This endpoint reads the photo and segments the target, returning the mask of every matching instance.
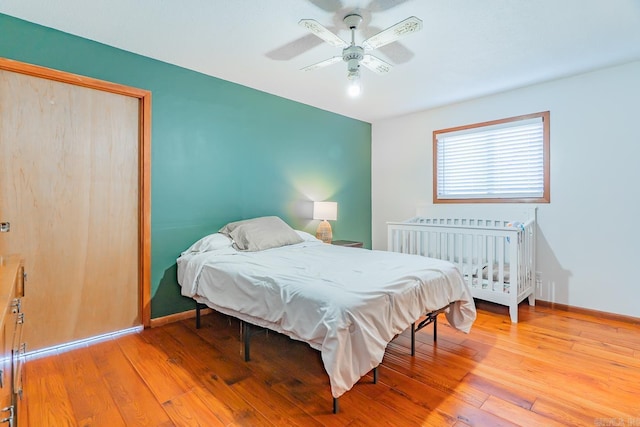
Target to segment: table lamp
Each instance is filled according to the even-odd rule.
[[[337,220],[337,202],[314,202],[313,211],[313,219],[318,219],[322,220],[318,226],[316,233],[316,238],[326,243],[331,243],[332,239],[332,231],[331,226],[328,220]]]

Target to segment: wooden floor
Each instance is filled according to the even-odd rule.
[[[171,324],[56,355],[28,361],[25,373],[25,396],[19,416],[22,426],[219,426],[322,426],[419,426],[493,426],[512,425],[535,426],[640,426],[640,326],[542,307],[520,306],[520,323],[511,325],[506,308],[483,303],[479,308],[478,319],[469,335],[453,330],[440,315],[438,342],[434,345],[430,326],[417,333],[417,357],[410,357],[408,333],[399,336],[389,346],[379,372],[378,384],[373,385],[369,374],[340,399],[340,412],[333,416],[329,384],[318,353],[306,345],[273,333],[256,335],[252,340],[252,360],[245,364],[241,350],[238,322],[216,313],[203,317],[203,329],[195,330],[193,319]]]

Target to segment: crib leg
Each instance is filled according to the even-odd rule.
[[[513,304],[509,306],[509,311],[512,324],[513,323],[517,323],[518,321],[518,306],[517,304]]]
[[[528,296],[528,302],[530,306],[535,306],[535,293],[532,293],[532,294]]]

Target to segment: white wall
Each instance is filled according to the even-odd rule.
[[[640,61],[553,81],[478,99],[377,122],[372,125],[372,236],[374,249],[386,249],[386,221],[400,221],[414,216],[417,204],[432,204],[432,134],[434,130],[548,110],[550,114],[551,203],[538,205],[538,269],[542,274],[542,286],[537,291],[537,298],[558,303],[632,316],[640,317]],[[491,208],[500,209],[500,204]]]

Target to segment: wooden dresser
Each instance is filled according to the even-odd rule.
[[[22,366],[23,360],[22,355],[26,348],[22,342],[22,330],[24,319],[24,315],[21,310],[21,299],[24,294],[24,268],[22,259],[17,256],[0,256],[0,306],[2,310],[0,329],[0,343],[2,350],[0,358],[0,426],[6,425],[15,427],[17,423],[17,408],[22,392]]]

